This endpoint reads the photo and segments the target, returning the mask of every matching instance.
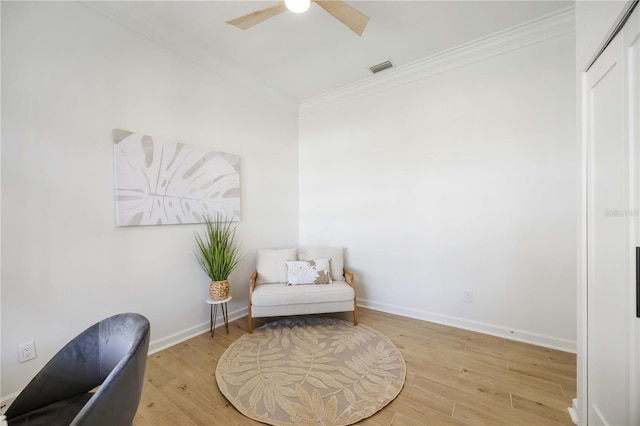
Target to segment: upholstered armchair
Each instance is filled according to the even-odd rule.
[[[299,255],[296,248],[280,250],[258,250],[257,255],[256,270],[251,276],[249,281],[250,289],[248,307],[248,332],[253,333],[253,318],[340,312],[353,312],[353,323],[357,326],[357,299],[355,290],[354,275],[344,267],[343,248],[306,248],[303,256]],[[308,266],[313,268],[312,273],[305,273]],[[305,282],[301,276],[306,277],[309,282]]]
[[[149,321],[140,314],[126,313],[110,317],[95,324],[76,337],[59,351],[42,369],[19,395],[5,413],[10,426],[25,425],[131,425],[141,397],[149,343],[150,329]]]

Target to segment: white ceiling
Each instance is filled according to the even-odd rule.
[[[222,74],[242,75],[275,89],[298,102],[370,77],[370,66],[390,59],[397,68],[433,54],[570,6],[572,1],[350,1],[347,2],[371,18],[362,38],[358,36],[314,3],[305,14],[284,13],[244,31],[229,25],[225,21],[271,5],[272,1],[236,1],[133,1],[89,2],[85,4],[117,20],[191,60]]]

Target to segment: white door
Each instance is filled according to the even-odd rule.
[[[627,204],[627,181],[625,123],[625,76],[623,38],[619,33],[586,74],[587,162],[587,256],[588,270],[587,281],[588,303],[588,413],[590,425],[629,425],[627,396],[629,371],[627,360],[629,350],[627,325],[628,319],[627,263],[628,227],[623,213]]]
[[[640,370],[638,366],[638,322],[636,318],[635,247],[640,239],[638,227],[638,134],[640,82],[639,36],[640,12],[636,11],[625,26],[586,74],[584,89],[586,127],[587,183],[587,380],[588,425],[640,425],[638,377]]]
[[[630,367],[629,382],[629,395],[628,402],[630,410],[629,424],[640,425],[640,280],[640,259],[635,257],[640,255],[640,9],[636,9],[625,26],[623,34],[625,47],[627,96],[628,148],[629,159],[628,163],[629,185],[628,191],[629,201],[629,210],[626,214],[628,218],[630,230],[629,269],[630,286],[632,290],[628,308],[632,311],[630,317],[634,317],[629,324],[629,339],[630,349],[628,362]]]

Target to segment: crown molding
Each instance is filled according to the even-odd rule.
[[[312,98],[302,101],[299,107],[299,116],[309,115],[323,110],[438,74],[519,49],[575,32],[574,13],[574,7],[570,6],[553,13],[506,29],[430,56],[406,65],[391,70]]]

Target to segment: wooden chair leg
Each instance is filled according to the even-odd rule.
[[[253,329],[252,324],[252,317],[251,310],[251,306],[249,303],[248,312],[248,333],[251,334],[252,334]]]
[[[354,298],[354,303],[353,320],[354,326],[356,326],[358,325],[357,310],[357,302]]]

